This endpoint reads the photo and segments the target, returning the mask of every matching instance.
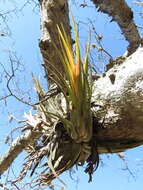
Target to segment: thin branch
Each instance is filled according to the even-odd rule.
[[[138,1],[134,1],[133,3],[143,6],[143,2]]]
[[[137,25],[138,28],[143,29],[143,26]]]
[[[5,100],[10,97],[11,97],[11,94],[9,94],[0,98],[0,101]]]
[[[10,66],[11,72],[7,71],[3,64],[1,62],[0,64],[3,69],[4,73],[5,73],[7,78],[8,78],[7,81],[6,86],[9,93],[6,95],[0,98],[0,101],[5,100],[10,97],[13,97],[24,104],[26,104],[27,105],[35,108],[36,107],[32,104],[26,101],[19,97],[15,94],[13,93],[11,88],[10,85],[10,84],[12,80],[15,76],[15,72],[17,71],[20,64],[20,62],[16,56],[15,55],[16,60],[13,60],[10,54],[9,53]],[[16,62],[17,66],[15,68],[14,65]]]
[[[97,32],[94,26],[92,21],[89,19],[88,19],[92,27],[92,29],[95,34],[96,40],[100,47],[96,47],[96,44],[95,47],[99,50],[97,51],[102,51],[108,56],[112,59],[113,59],[113,58],[110,53],[106,50],[105,49],[102,44],[101,42],[102,38]]]
[[[128,165],[128,163],[126,159],[125,160],[125,156],[120,153],[117,154],[119,157],[123,162],[125,166],[125,168],[121,170],[125,170],[128,171],[130,175],[131,175],[133,179],[137,179],[136,178],[134,174],[130,169]]]

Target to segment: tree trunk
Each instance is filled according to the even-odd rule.
[[[40,0],[41,22],[41,39],[39,44],[40,48],[43,58],[44,63],[43,65],[45,69],[46,75],[47,80],[49,85],[51,85],[53,83],[51,79],[54,76],[51,76],[50,70],[50,66],[48,63],[48,61],[52,63],[60,72],[64,73],[63,71],[62,64],[60,64],[59,57],[57,51],[55,51],[55,49],[54,45],[58,48],[60,48],[58,34],[57,29],[57,25],[63,25],[65,30],[68,35],[69,33],[69,39],[70,37],[70,32],[69,13],[68,4],[67,0]]]

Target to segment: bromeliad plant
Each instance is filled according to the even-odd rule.
[[[59,72],[57,68],[54,67],[52,63],[47,62],[50,65],[51,71],[54,76],[55,77],[53,77],[56,83],[60,88],[65,97],[67,104],[67,112],[69,116],[70,117],[66,119],[62,119],[62,123],[63,122],[66,129],[71,137],[74,141],[79,143],[82,142],[89,142],[91,138],[92,134],[92,123],[91,104],[92,86],[91,71],[88,58],[89,53],[90,43],[88,43],[86,50],[86,54],[84,60],[82,61],[80,52],[78,34],[75,22],[73,20],[75,39],[75,54],[72,49],[71,42],[62,25],[57,27],[58,31],[61,49],[56,48],[56,51],[58,51],[61,63],[63,66],[65,74],[65,77]]]
[[[59,37],[60,47],[60,51],[54,44],[55,49],[58,53],[60,60],[64,70],[65,75],[61,74],[55,66],[55,65],[47,60],[45,60],[52,75],[55,82],[61,90],[62,94],[63,94],[61,99],[61,93],[57,95],[51,97],[46,101],[42,98],[45,97],[45,93],[40,84],[39,80],[34,79],[35,85],[36,90],[40,100],[37,106],[37,114],[33,116],[26,117],[28,126],[39,126],[42,132],[42,136],[34,146],[31,150],[27,164],[28,169],[23,169],[25,174],[29,168],[33,168],[31,176],[41,160],[44,156],[48,156],[48,168],[41,172],[41,177],[40,181],[47,183],[51,182],[53,179],[58,177],[61,173],[70,168],[75,164],[79,164],[81,165],[87,162],[87,166],[85,172],[89,174],[90,178],[89,181],[91,181],[91,176],[98,166],[99,160],[98,155],[94,141],[96,141],[92,139],[92,116],[91,109],[92,83],[91,71],[89,62],[88,57],[89,53],[90,43],[88,43],[86,50],[86,54],[84,60],[81,59],[79,44],[78,33],[74,21],[75,47],[75,53],[72,48],[71,42],[62,25],[57,27]],[[56,99],[60,95],[60,100],[66,100],[66,108],[63,112],[63,105],[61,106]],[[46,174],[45,171],[49,171]],[[64,94],[65,99],[63,97]],[[31,163],[29,166],[29,162]]]

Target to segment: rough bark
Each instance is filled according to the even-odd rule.
[[[49,85],[52,83],[51,78],[50,67],[46,60],[47,60],[53,64],[59,71],[63,73],[63,69],[62,66],[59,61],[59,57],[57,51],[55,51],[55,47],[53,46],[53,42],[57,48],[60,48],[59,44],[59,40],[57,32],[57,25],[63,25],[65,30],[68,35],[69,33],[69,39],[70,37],[70,29],[69,16],[68,1],[66,0],[40,0],[41,24],[41,37],[40,42],[39,44],[43,59],[44,64],[43,65],[46,71],[46,76]]]
[[[141,42],[141,39],[137,30],[137,28],[133,20],[133,11],[129,7],[125,1],[126,0],[91,0],[95,5],[98,9],[100,11],[107,14],[112,17],[112,21],[115,21],[119,26],[125,38],[129,43],[128,50],[128,55],[131,55],[139,46]]]
[[[143,143],[143,98],[143,66],[142,62],[143,52],[143,48],[139,48],[136,52],[129,57],[122,63],[125,58],[121,57],[114,62],[114,66],[106,72],[106,76],[102,77],[97,81],[96,81],[94,85],[93,100],[93,104],[96,105],[93,109],[95,114],[95,116],[100,124],[97,131],[95,135],[98,140],[99,147],[99,151],[102,153],[111,150],[111,152],[122,151],[128,148],[132,148],[139,145]]]

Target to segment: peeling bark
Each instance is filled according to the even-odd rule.
[[[131,9],[124,0],[91,0],[95,5],[98,9],[100,11],[107,14],[112,17],[112,21],[115,21],[119,26],[125,38],[129,43],[128,50],[128,55],[131,55],[139,46],[141,42],[141,39],[137,30],[137,28],[133,20],[133,13]]]

